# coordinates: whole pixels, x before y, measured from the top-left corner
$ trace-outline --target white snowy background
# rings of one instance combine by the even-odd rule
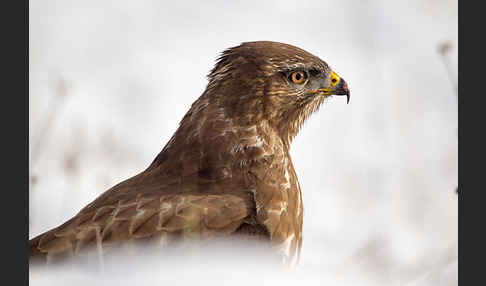
[[[221,51],[245,41],[270,40],[296,45],[320,57],[348,82],[351,92],[350,105],[341,97],[334,97],[309,119],[293,143],[292,156],[302,189],[305,209],[303,246],[300,264],[295,270],[283,271],[274,269],[246,251],[236,251],[211,264],[182,255],[169,257],[162,254],[136,263],[136,268],[120,261],[116,275],[104,275],[82,268],[40,270],[30,269],[30,285],[137,285],[170,283],[176,285],[246,285],[255,284],[276,285],[457,285],[458,206],[455,191],[457,184],[457,99],[454,85],[457,80],[458,18],[457,0],[357,1],[158,1],[30,0],[29,62],[30,165],[31,169],[29,228],[30,238],[67,220],[109,187],[144,170],[163,147],[192,103],[205,90],[207,74]],[[439,46],[447,42],[450,48],[441,55]],[[448,74],[447,63],[453,75]]]

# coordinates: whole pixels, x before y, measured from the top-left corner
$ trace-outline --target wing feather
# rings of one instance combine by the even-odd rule
[[[47,257],[65,253],[76,253],[88,245],[96,245],[101,239],[101,244],[110,244],[125,240],[131,240],[148,237],[166,235],[175,235],[191,237],[194,235],[208,237],[223,234],[229,234],[235,231],[252,211],[251,203],[240,197],[230,194],[210,195],[178,194],[176,195],[164,195],[157,197],[152,196],[148,197],[139,196],[137,201],[129,204],[119,204],[103,206],[97,209],[90,209],[85,213],[81,213],[63,225],[35,238],[30,241],[31,255],[43,255]]]

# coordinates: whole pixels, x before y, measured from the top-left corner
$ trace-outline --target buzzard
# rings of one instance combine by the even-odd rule
[[[114,186],[102,194],[67,222],[30,240],[30,258],[48,259],[64,254],[74,255],[90,245],[99,249],[106,246],[146,238],[155,238],[166,242],[188,238],[198,238],[227,237],[263,240],[278,248],[285,261],[293,264],[298,260],[302,243],[303,205],[300,187],[289,152],[291,143],[305,120],[331,95],[346,95],[349,103],[350,92],[345,81],[332,71],[326,63],[317,57],[297,47],[282,43],[265,41],[243,43],[222,53],[208,76],[209,82],[204,92],[193,104],[182,120],[176,132],[146,170]]]

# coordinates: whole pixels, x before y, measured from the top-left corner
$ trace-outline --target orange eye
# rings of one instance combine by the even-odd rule
[[[291,81],[296,84],[301,84],[305,83],[305,82],[307,78],[307,74],[301,71],[295,71],[297,72],[293,72],[290,76]]]

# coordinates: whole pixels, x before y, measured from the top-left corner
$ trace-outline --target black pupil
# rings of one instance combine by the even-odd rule
[[[298,80],[298,82],[301,78],[301,74],[300,73],[296,73],[296,77],[295,75],[296,80]]]
[[[332,82],[335,83],[336,81],[336,79],[332,79]]]

